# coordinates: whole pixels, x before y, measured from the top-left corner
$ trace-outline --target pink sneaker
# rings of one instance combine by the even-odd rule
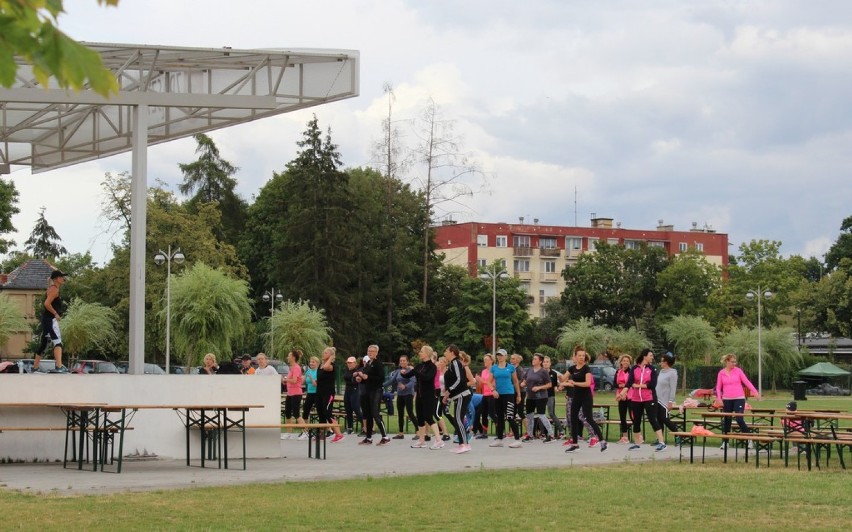
[[[599,442],[598,438],[594,437],[591,437],[589,441],[589,443],[588,447],[591,448],[595,447],[598,443]]]
[[[340,434],[337,434],[332,438],[331,443],[336,443],[345,439],[345,435],[342,433],[338,433]]]
[[[627,437],[623,437],[617,442],[620,444],[625,444],[629,443],[629,439]]]
[[[567,446],[574,445],[574,443],[573,439],[569,438],[563,444],[563,446]]]
[[[462,444],[464,445],[460,445],[454,452],[457,454],[460,454],[468,452],[472,449],[470,445]]]

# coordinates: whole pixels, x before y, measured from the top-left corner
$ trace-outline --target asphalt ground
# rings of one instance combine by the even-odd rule
[[[161,458],[138,460],[125,458],[121,474],[62,467],[62,463],[22,463],[0,464],[0,488],[27,493],[46,493],[60,495],[81,495],[220,486],[240,484],[295,482],[409,475],[442,472],[463,472],[496,469],[528,469],[553,467],[600,466],[628,461],[635,462],[678,459],[679,449],[672,444],[663,452],[655,452],[653,445],[643,444],[640,450],[628,451],[628,445],[611,443],[604,453],[599,446],[590,449],[585,442],[575,453],[565,454],[562,440],[546,444],[539,440],[523,444],[521,449],[488,447],[491,440],[473,440],[471,452],[455,455],[453,442],[446,442],[444,450],[412,449],[411,435],[384,446],[377,446],[378,437],[373,438],[373,445],[359,445],[360,438],[350,434],[342,442],[327,444],[327,460],[307,458],[308,442],[294,439],[281,440],[281,458],[247,460],[247,470],[242,470],[242,460],[231,458],[228,470],[217,468],[214,460],[201,469],[199,460],[194,460],[188,468],[184,459]],[[721,456],[720,449],[707,447],[707,458]],[[683,448],[684,460],[688,461],[689,449],[687,445]],[[701,448],[696,446],[697,460],[701,460]]]

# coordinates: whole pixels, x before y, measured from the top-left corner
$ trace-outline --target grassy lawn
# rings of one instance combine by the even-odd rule
[[[838,470],[805,472],[777,466],[755,470],[752,465],[718,463],[699,465],[657,462],[596,467],[568,467],[529,471],[492,471],[326,482],[289,483],[97,496],[63,497],[0,493],[0,500],[8,510],[1,528],[34,530],[99,529],[122,530],[129,529],[362,530],[450,529],[464,522],[467,529],[515,530],[551,530],[580,527],[598,529],[700,529],[704,530],[759,529],[848,529],[852,514],[852,485],[849,474]]]

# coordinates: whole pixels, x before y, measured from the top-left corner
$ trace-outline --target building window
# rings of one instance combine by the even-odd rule
[[[685,242],[680,242],[679,245],[679,252],[684,253],[682,252],[686,252],[688,248],[688,244]]]
[[[665,244],[663,242],[657,241],[651,241],[647,243],[649,247],[664,248],[665,248]]]
[[[635,240],[625,240],[625,241],[624,245],[626,249],[635,250],[636,250],[640,249],[641,245],[641,241]]]
[[[485,259],[479,259],[477,260],[478,268],[482,269],[487,268],[487,260]]]
[[[498,261],[500,265],[501,268],[504,269],[506,268],[506,259],[498,259]]]
[[[617,246],[619,243],[619,239],[617,238],[608,238],[607,241],[608,244],[612,246]]]
[[[557,249],[556,239],[548,237],[546,238],[543,237],[539,239],[539,245],[540,249]]]
[[[582,249],[582,238],[576,237],[566,237],[566,249],[578,251]]]
[[[539,292],[539,304],[544,304],[545,300],[545,291],[542,289],[540,289]]]
[[[530,261],[523,259],[514,260],[513,268],[515,272],[530,272]]]
[[[556,262],[554,261],[543,261],[543,269],[544,273],[556,273]]]
[[[500,235],[496,236],[496,247],[501,248],[506,248],[507,246],[507,240],[508,242],[507,236],[503,235]]]
[[[527,235],[526,236],[522,235],[513,236],[513,246],[520,248],[522,247],[527,248],[531,247],[531,237]]]
[[[695,245],[695,250],[699,252],[703,252],[704,251],[704,247],[703,243],[696,242]]]
[[[487,247],[488,243],[488,240],[487,235],[477,235],[477,246],[480,247]]]
[[[589,237],[588,240],[588,247],[589,251],[596,251],[597,245],[597,244],[599,240],[597,237]]]
[[[525,294],[529,294],[530,288],[530,284],[525,282],[526,283],[520,283],[519,290]]]

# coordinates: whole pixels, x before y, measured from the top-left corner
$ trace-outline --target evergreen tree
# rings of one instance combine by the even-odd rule
[[[184,195],[194,194],[187,204],[191,211],[197,209],[200,203],[217,203],[221,214],[222,226],[217,235],[220,240],[235,245],[240,239],[245,223],[247,204],[235,191],[237,181],[232,177],[239,169],[222,158],[217,147],[211,138],[203,134],[193,136],[197,143],[196,153],[200,155],[197,161],[178,165],[184,176],[184,182],[178,186],[180,191]]]
[[[30,252],[34,258],[49,259],[54,259],[61,255],[67,254],[66,248],[60,244],[61,239],[56,231],[47,221],[44,214],[46,209],[42,206],[39,216],[33,229],[29,237],[25,242],[25,251]]]
[[[18,200],[18,192],[13,182],[0,179],[0,236],[16,230],[12,223],[12,217],[20,212],[17,206]],[[0,238],[0,253],[6,253],[16,242]]]

